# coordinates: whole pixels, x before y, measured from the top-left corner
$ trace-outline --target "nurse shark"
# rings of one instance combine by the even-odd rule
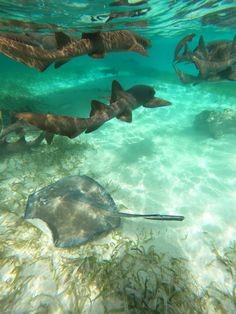
[[[145,56],[147,55],[147,48],[151,47],[151,42],[146,38],[130,31],[124,30],[103,32],[99,31],[91,33],[82,33],[82,37],[78,39],[78,38],[71,37],[62,32],[55,32],[52,36],[47,34],[39,36],[40,35],[34,33],[18,34],[10,34],[0,33],[0,52],[15,60],[40,71],[45,71],[53,62],[56,69],[74,57],[85,55],[95,58],[103,58],[108,53],[112,52],[133,51]]]
[[[143,105],[144,107],[151,108],[159,107],[171,105],[170,102],[157,97],[154,97],[155,91],[152,87],[145,85],[136,85],[125,91],[117,80],[112,81],[112,93],[109,106],[99,101],[92,99],[91,106],[90,118],[81,118],[68,116],[48,114],[27,112],[15,113],[15,117],[20,120],[23,120],[36,127],[50,133],[57,134],[73,138],[84,132],[89,133],[97,129],[106,122],[115,117],[126,122],[132,122],[132,111]]]

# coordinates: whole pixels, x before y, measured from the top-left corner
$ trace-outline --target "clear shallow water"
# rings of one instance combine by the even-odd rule
[[[5,313],[46,312],[46,307],[50,313],[78,313],[82,309],[85,314],[91,309],[88,297],[92,298],[92,313],[105,313],[101,298],[93,300],[102,289],[94,280],[86,281],[90,274],[80,271],[82,262],[92,256],[96,256],[101,273],[105,261],[113,260],[111,252],[117,244],[127,237],[134,239],[143,232],[152,232],[152,240],[144,245],[148,249],[152,244],[158,254],[164,254],[167,258],[163,265],[179,272],[171,259],[185,258],[183,276],[178,286],[180,302],[174,310],[169,306],[167,313],[194,313],[190,305],[181,310],[181,304],[187,303],[194,292],[206,302],[200,306],[199,313],[234,313],[233,287],[235,283],[236,188],[235,134],[228,134],[216,140],[203,133],[197,132],[193,127],[194,117],[203,110],[222,110],[226,108],[235,109],[236,91],[234,82],[203,83],[195,86],[182,85],[174,73],[171,65],[175,45],[182,36],[194,30],[208,41],[216,39],[233,39],[233,24],[229,28],[201,24],[201,16],[234,6],[232,1],[212,1],[209,9],[205,7],[207,1],[182,1],[177,4],[171,1],[163,6],[151,1],[152,9],[144,17],[150,25],[140,30],[152,39],[153,45],[147,58],[131,53],[119,53],[107,55],[103,60],[95,60],[87,57],[75,58],[58,70],[50,68],[43,73],[39,73],[1,55],[1,105],[16,109],[28,103],[39,111],[88,117],[91,97],[105,101],[110,95],[111,79],[118,79],[125,88],[141,83],[152,85],[157,91],[157,95],[172,102],[172,106],[158,109],[139,108],[133,112],[133,122],[129,124],[113,119],[94,132],[69,141],[58,137],[52,146],[43,145],[31,152],[2,158],[0,163],[1,197],[0,207],[1,277],[0,309]],[[185,215],[184,223],[164,223],[124,221],[117,238],[110,234],[94,244],[73,250],[59,250],[54,248],[49,230],[46,234],[22,220],[28,194],[69,174],[88,174],[106,187],[118,204],[122,204],[131,212],[155,212]],[[85,29],[94,27],[84,17],[109,13],[107,6],[100,3],[95,8],[90,1],[85,3],[77,20],[74,17],[78,2],[65,1],[59,12],[54,2],[36,1],[29,9],[36,11],[29,21],[37,23],[53,23],[67,29],[72,28]],[[4,5],[3,18],[24,19],[29,5],[19,1],[13,6],[5,1],[0,4]],[[116,293],[112,305],[123,313],[128,313],[124,306],[116,306],[123,297]],[[161,263],[152,265],[151,258],[145,267],[152,269],[147,280]],[[129,282],[115,278],[119,283],[130,289]],[[123,29],[125,21],[109,27]],[[174,282],[173,276],[164,277],[162,285],[167,281]],[[89,273],[99,275],[92,265]],[[136,32],[141,28],[125,25]],[[187,277],[189,271],[192,277],[189,284]],[[140,256],[140,267],[144,267],[143,260]],[[48,17],[53,7],[54,16]],[[120,256],[120,252],[116,260],[121,262]],[[195,297],[196,304],[201,302]],[[183,29],[181,23],[188,26]],[[80,299],[86,300],[85,305]],[[142,294],[140,286],[138,292]]]

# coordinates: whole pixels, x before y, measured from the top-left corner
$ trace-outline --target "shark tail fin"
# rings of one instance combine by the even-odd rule
[[[71,38],[69,36],[62,32],[55,32],[55,37],[58,49],[62,49],[62,48],[70,43],[71,43]]]
[[[124,92],[124,90],[120,83],[116,80],[113,80],[112,83],[112,92],[110,102],[111,103],[115,102],[120,97],[120,93],[123,92]]]

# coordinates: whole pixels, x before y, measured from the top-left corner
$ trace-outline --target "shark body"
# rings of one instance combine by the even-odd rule
[[[184,61],[188,63],[193,63],[199,71],[198,76],[193,76],[185,73],[177,69],[174,63],[173,64],[176,72],[180,79],[184,83],[198,83],[202,81],[211,81],[232,80],[236,80],[235,70],[236,68],[236,35],[232,41],[228,40],[221,40],[205,43],[203,36],[200,36],[198,46],[191,52],[187,45],[188,37],[191,39],[193,34],[191,34],[183,38],[176,46],[174,61],[180,62]],[[184,45],[185,49],[183,53],[179,52]]]
[[[112,93],[110,105],[106,105],[99,101],[95,100],[91,101],[91,110],[89,118],[80,118],[67,116],[48,114],[26,112],[20,113],[16,113],[15,117],[20,120],[23,120],[36,127],[50,133],[68,136],[69,138],[73,138],[84,132],[87,133],[94,131],[106,122],[115,117],[123,121],[128,122],[132,122],[132,111],[141,106],[152,108],[171,105],[171,103],[160,98],[154,97],[155,91],[152,87],[144,85],[137,85],[125,91],[121,86],[118,81],[112,81]]]
[[[82,38],[78,39],[73,38],[61,32],[57,32],[54,34],[55,38],[51,38],[48,43],[50,36],[46,35],[46,38],[40,37],[40,41],[28,32],[28,36],[20,34],[10,35],[0,34],[0,52],[15,60],[40,71],[44,71],[53,63],[55,63],[55,68],[59,67],[70,60],[71,58],[84,55],[88,55],[94,58],[103,58],[107,52],[133,51],[146,56],[147,54],[146,48],[151,47],[151,42],[144,37],[127,30],[116,30],[118,31],[113,31],[89,33],[83,33]]]

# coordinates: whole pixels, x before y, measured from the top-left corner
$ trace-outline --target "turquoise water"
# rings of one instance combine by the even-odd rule
[[[30,151],[0,156],[0,312],[5,313],[220,313],[235,313],[236,255],[236,167],[235,130],[216,139],[194,128],[195,117],[204,110],[221,111],[227,108],[235,110],[236,90],[234,81],[202,82],[196,85],[185,85],[180,82],[172,66],[174,51],[178,41],[186,35],[195,31],[196,35],[189,47],[196,47],[200,34],[208,42],[220,39],[232,40],[235,34],[235,1],[150,1],[138,6],[108,6],[112,1],[64,1],[62,5],[57,1],[0,1],[0,19],[1,31],[17,31],[52,32],[59,30],[78,36],[84,31],[93,31],[100,27],[105,30],[127,29],[138,33],[152,40],[152,48],[148,49],[148,57],[129,52],[109,53],[102,59],[95,59],[84,56],[74,58],[57,70],[52,66],[41,73],[1,54],[0,99],[0,108],[23,112],[25,107],[37,112],[83,117],[89,117],[91,99],[97,99],[105,103],[111,95],[111,82],[116,78],[126,90],[139,83],[155,87],[156,95],[171,102],[172,106],[150,109],[142,106],[133,111],[133,123],[126,123],[114,118],[95,131],[70,140],[57,135],[50,146],[45,142]],[[163,222],[124,220],[120,229],[82,247],[67,250],[54,247],[50,231],[47,226],[39,222],[34,226],[22,218],[29,194],[63,177],[72,174],[85,174],[91,176],[106,188],[120,207],[125,206],[127,212],[173,214],[186,216],[184,222]],[[148,12],[143,15],[132,17],[117,17],[106,23],[110,13],[118,13],[141,8]],[[8,22],[15,20],[34,22],[29,26]],[[180,63],[181,68],[196,74],[196,69],[190,65],[184,67]],[[46,28],[34,29],[38,24],[47,24]],[[26,137],[31,140],[35,133],[29,132]]]

